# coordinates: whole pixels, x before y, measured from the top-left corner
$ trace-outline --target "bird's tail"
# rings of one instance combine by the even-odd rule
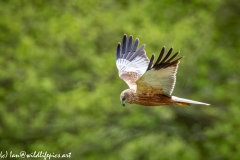
[[[206,103],[205,103],[191,100],[177,97],[173,96],[172,95],[172,100],[174,100],[176,105],[181,106],[188,106],[191,104],[208,105],[206,106],[211,105]]]

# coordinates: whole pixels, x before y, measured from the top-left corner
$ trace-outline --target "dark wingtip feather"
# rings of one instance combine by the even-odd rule
[[[166,68],[170,66],[177,65],[180,59],[184,57],[181,57],[175,60],[174,59],[180,52],[181,51],[176,52],[172,57],[171,54],[173,50],[173,48],[170,48],[170,49],[165,57],[163,59],[165,48],[166,47],[163,47],[157,60],[153,66],[152,68],[153,68],[157,70],[161,69],[162,68]]]
[[[121,50],[122,54],[124,54],[126,50],[126,46],[127,36],[125,33],[122,40],[122,46]]]
[[[181,57],[173,61],[172,62],[168,60],[168,62],[163,63],[162,67],[161,65],[162,68],[166,68],[170,66],[175,65],[179,62],[179,60],[183,58],[184,57]],[[176,55],[180,52],[178,52],[170,58],[171,60],[176,57]]]
[[[130,35],[128,41],[127,48],[127,52],[130,52],[132,47],[132,41],[133,37],[134,36]]]
[[[166,63],[169,62],[175,58],[180,52],[181,51],[179,51],[175,53],[171,58],[166,61]]]
[[[146,45],[144,44],[142,44],[142,45],[136,52],[140,51],[144,49]]]
[[[167,54],[161,62],[162,63],[164,63],[171,54],[173,50],[173,47],[171,47],[168,52]]]
[[[117,46],[116,53],[116,60],[122,57],[120,57],[121,55],[120,51],[121,53],[120,48],[121,45],[119,41]]]
[[[135,52],[137,48],[139,43],[139,39],[137,37],[134,42],[134,44],[132,48],[131,52]]]
[[[179,62],[180,59],[182,59],[182,57],[179,58],[169,63],[167,63],[168,65],[166,67],[174,65]]]
[[[154,59],[154,54],[153,54],[150,60],[147,70],[149,70],[153,67],[152,66]]]
[[[165,46],[164,45],[161,51],[157,60],[154,65],[155,67],[158,63],[159,65],[159,63],[161,60],[164,54],[165,50]]]

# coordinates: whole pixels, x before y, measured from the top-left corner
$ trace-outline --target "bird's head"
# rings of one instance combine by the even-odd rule
[[[122,106],[125,106],[126,101],[127,103],[131,102],[131,94],[134,92],[130,89],[127,89],[123,91],[120,95],[120,100],[122,104]]]

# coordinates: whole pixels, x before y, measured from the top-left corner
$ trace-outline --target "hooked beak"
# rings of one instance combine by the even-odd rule
[[[125,101],[122,101],[122,106],[125,107]]]

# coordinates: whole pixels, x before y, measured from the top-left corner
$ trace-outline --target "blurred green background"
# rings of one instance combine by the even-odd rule
[[[16,153],[23,150],[29,153],[36,151],[47,151],[62,154],[72,152],[72,159],[105,160],[177,160],[196,160],[200,159],[211,160],[238,160],[240,156],[240,80],[240,61],[240,23],[239,19],[240,11],[240,4],[238,0],[214,0],[210,1],[168,0],[157,1],[141,0],[107,0],[103,1],[93,0],[43,1],[18,0],[14,1],[0,0],[0,7],[0,151],[12,151]],[[120,92],[128,87],[118,76],[115,60],[115,52],[117,44],[125,33],[140,38],[140,44],[147,44],[146,50],[149,57],[153,53],[158,54],[163,45],[167,48],[174,47],[174,52],[181,50],[181,56],[185,56],[178,69],[177,82],[173,95],[194,100],[210,103],[212,106],[200,106],[180,107],[170,106],[148,107],[136,105],[127,105],[124,109],[121,105],[119,98]]]

